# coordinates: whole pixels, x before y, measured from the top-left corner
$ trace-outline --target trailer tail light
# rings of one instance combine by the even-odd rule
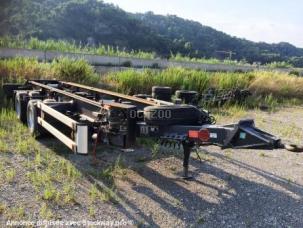
[[[209,133],[208,129],[201,129],[203,130],[195,131],[197,130],[192,130],[188,131],[188,136],[189,138],[199,140],[203,142],[208,142],[210,138],[210,131]]]

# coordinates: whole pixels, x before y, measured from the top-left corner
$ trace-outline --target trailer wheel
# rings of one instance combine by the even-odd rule
[[[38,121],[38,110],[36,104],[38,100],[30,100],[27,107],[27,125],[31,134],[31,135],[37,137],[37,136],[41,136],[46,132],[44,131],[43,131],[42,127],[39,126]]]
[[[2,88],[3,88],[4,93],[8,99],[14,99],[14,94],[15,96],[14,91],[17,90],[30,90],[32,89],[30,85],[27,85],[15,83],[5,83]]]
[[[27,119],[27,115],[26,112],[27,114],[26,100],[25,102],[22,98],[22,94],[20,93],[16,93],[15,100],[15,109],[17,117],[21,122],[26,123]]]
[[[171,87],[154,86],[152,88],[152,97],[156,99],[167,101],[170,101],[171,99],[171,95],[172,91]]]
[[[188,105],[171,105],[169,106],[149,106],[145,108],[144,109],[144,119],[147,124],[154,125],[172,125],[174,124],[185,125],[198,124],[201,118],[201,113],[196,107]]]
[[[182,100],[183,101],[187,104],[193,104],[195,103],[196,105],[197,101],[198,93],[195,91],[181,90],[177,90],[175,93],[176,97]]]

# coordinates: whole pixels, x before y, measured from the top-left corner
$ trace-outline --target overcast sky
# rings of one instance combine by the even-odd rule
[[[129,12],[143,12],[152,11],[156,14],[160,14],[164,15],[171,14],[179,16],[187,19],[191,19],[212,27],[216,29],[237,37],[244,38],[255,41],[263,41],[273,43],[284,41],[288,42],[303,48],[303,0],[253,0],[249,1],[243,0],[104,0],[104,2],[112,3]]]

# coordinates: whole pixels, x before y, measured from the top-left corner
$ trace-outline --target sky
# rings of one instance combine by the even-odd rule
[[[288,42],[298,47],[303,48],[303,1],[301,0],[213,0],[104,0],[104,2],[111,3],[118,6],[126,11],[135,13],[138,12],[143,13],[148,11],[152,11],[156,14],[167,15],[167,14],[180,16],[182,18],[194,20],[228,34],[254,41],[264,41],[270,43],[277,43],[283,41]]]

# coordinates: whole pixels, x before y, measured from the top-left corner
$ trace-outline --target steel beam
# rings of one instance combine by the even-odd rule
[[[145,99],[135,97],[119,93],[110,91],[108,90],[100,89],[93,87],[83,85],[75,83],[62,81],[62,82],[60,81],[61,84],[75,87],[80,88],[91,91],[96,92],[102,94],[110,95],[111,96],[120,98],[138,103],[149,106],[154,106],[158,105],[157,103],[153,101],[149,101]]]
[[[51,87],[52,86],[45,85],[35,81],[29,81],[28,83],[38,87],[43,88],[50,91],[55,92],[62,95],[72,98],[79,101],[82,101],[88,104],[98,107],[102,108],[103,106],[103,104],[99,102],[91,100],[69,92],[55,88]],[[131,105],[130,105],[114,102],[110,102],[112,103],[106,103],[107,106],[116,107],[114,108],[128,109],[136,107],[137,106]]]
[[[74,120],[61,113],[50,107],[46,105],[41,102],[38,102],[37,105],[38,108],[42,110],[41,111],[46,113],[50,115],[56,119],[63,123],[70,128],[74,130],[76,130],[76,128],[77,122]]]
[[[63,143],[69,148],[75,152],[76,154],[77,150],[77,144],[72,140],[58,130],[43,119],[40,117],[38,117],[38,123],[49,132]]]

